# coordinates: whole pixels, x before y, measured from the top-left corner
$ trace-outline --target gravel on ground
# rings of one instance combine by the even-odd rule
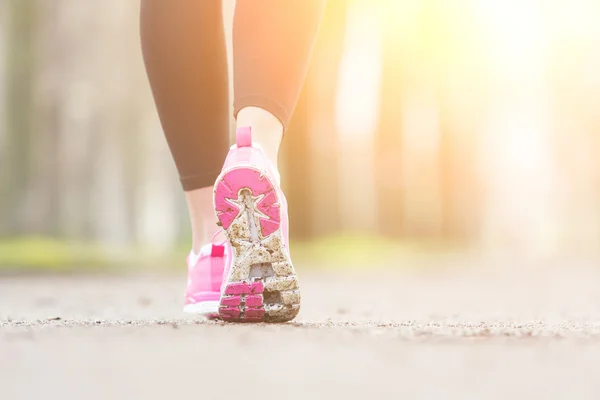
[[[512,399],[531,398],[562,399],[599,399],[600,391],[600,270],[591,263],[571,263],[568,268],[553,264],[517,266],[488,265],[483,268],[453,261],[444,267],[337,269],[323,271],[299,268],[303,296],[301,313],[294,322],[285,324],[232,324],[191,317],[181,312],[185,275],[101,276],[86,275],[64,276],[0,276],[0,399],[162,399],[194,396],[209,399],[302,399],[310,398],[355,399],[373,398],[448,399]]]

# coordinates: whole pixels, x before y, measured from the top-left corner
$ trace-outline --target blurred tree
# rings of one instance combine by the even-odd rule
[[[600,102],[600,54],[596,51],[589,51],[590,48],[597,48],[600,31],[597,27],[597,18],[600,11],[600,7],[596,5],[593,13],[580,21],[575,19],[567,23],[564,30],[555,32],[553,39],[553,51],[547,55],[545,77],[551,83],[550,96],[552,115],[552,157],[556,165],[558,185],[557,197],[560,201],[560,243],[561,249],[576,249],[579,253],[599,251],[600,235],[600,157],[598,156],[600,147],[600,114],[597,109]]]
[[[438,89],[439,85],[440,51],[442,40],[440,33],[440,0],[423,0],[407,10],[411,19],[406,21],[409,25],[406,34],[407,38],[403,53],[401,74],[402,90],[401,108],[403,129],[401,147],[396,144],[402,158],[400,174],[402,181],[402,201],[400,205],[405,216],[402,220],[403,234],[410,237],[427,239],[440,237],[441,229],[441,216],[442,202],[440,172],[440,106]],[[401,214],[395,218],[402,218]]]
[[[30,201],[31,185],[31,171],[35,159],[31,148],[35,143],[35,120],[34,116],[35,100],[35,84],[37,17],[37,0],[24,0],[22,1],[9,1],[4,5],[6,13],[6,93],[5,132],[4,145],[7,150],[2,158],[0,194],[0,232],[19,233],[28,228],[26,207]]]
[[[335,124],[335,109],[339,66],[343,51],[343,43],[348,0],[330,0],[327,5],[313,55],[310,69],[288,132],[284,141],[282,151],[285,175],[284,187],[290,202],[290,214],[292,234],[298,238],[306,238],[310,236],[331,234],[340,230],[340,224],[338,210],[339,193],[338,162],[339,158],[338,139]],[[314,196],[315,193],[327,193],[327,196]]]
[[[159,127],[142,64],[136,23],[139,3],[114,0],[98,3],[89,3],[73,0],[42,2],[35,0],[11,0],[1,2],[1,35],[4,72],[3,123],[0,133],[0,233],[15,235],[49,235],[69,238],[97,240],[104,243],[129,244],[137,240],[159,248],[171,245],[176,240],[184,211],[177,199],[179,188],[172,162]]]
[[[8,31],[8,2],[3,0],[0,3],[0,236],[7,233],[9,226],[7,213],[9,196],[8,188],[9,182],[7,157],[8,123],[6,116],[7,114],[7,99],[8,101],[7,91],[8,81],[7,76],[8,54],[8,45],[7,41]]]
[[[378,191],[377,195],[378,223],[380,233],[387,236],[400,237],[404,231],[404,211],[403,202],[404,190],[403,179],[402,146],[403,138],[402,134],[403,78],[403,62],[405,62],[402,44],[402,32],[399,32],[397,26],[398,22],[395,13],[383,14],[382,41],[382,64],[380,98],[380,106],[377,131],[374,138],[375,144],[374,148],[376,161],[375,170]]]
[[[283,161],[282,170],[284,176],[283,186],[289,206],[290,230],[291,235],[296,238],[305,238],[311,234],[310,213],[312,209],[310,200],[313,192],[311,185],[311,177],[308,173],[307,167],[311,161],[307,131],[308,125],[307,120],[306,89],[303,89],[299,99],[281,148],[281,156]]]
[[[477,148],[486,104],[485,97],[485,81],[482,77],[482,66],[479,48],[482,43],[476,37],[475,17],[472,8],[468,7],[467,0],[460,0],[450,5],[443,2],[437,5],[438,14],[435,22],[438,32],[438,54],[437,61],[440,143],[440,172],[442,203],[442,236],[451,239],[465,240],[474,239],[481,221],[481,197],[477,161]]]

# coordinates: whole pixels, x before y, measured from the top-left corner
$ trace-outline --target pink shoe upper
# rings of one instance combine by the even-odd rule
[[[226,243],[221,244],[209,244],[202,247],[198,261],[194,265],[190,265],[190,255],[187,259],[188,267],[188,283],[185,298],[185,305],[194,304],[206,301],[218,301],[220,297],[220,290],[226,265],[230,264],[232,259],[230,246]]]

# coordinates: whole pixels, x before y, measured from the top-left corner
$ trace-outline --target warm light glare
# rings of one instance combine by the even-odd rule
[[[348,11],[348,28],[346,34],[344,55],[342,59],[339,73],[338,90],[336,101],[336,124],[342,138],[364,138],[373,134],[376,129],[380,79],[381,71],[380,32],[379,28],[380,22],[377,8],[370,7],[364,2],[358,2]]]
[[[490,59],[491,67],[496,75],[505,76],[527,80],[534,79],[540,75],[549,38],[549,27],[550,23],[544,11],[544,4],[535,0],[480,0],[477,4],[478,27],[486,42],[487,55]]]
[[[402,156],[406,174],[436,164],[444,128],[448,129],[447,121],[437,121],[442,108],[462,107],[460,126],[475,126],[468,139],[476,142],[482,182],[485,191],[484,212],[490,216],[482,229],[546,248],[554,246],[558,216],[557,171],[553,138],[556,116],[551,99],[555,85],[560,84],[552,71],[560,71],[560,76],[572,78],[562,84],[567,88],[598,81],[599,71],[582,60],[589,54],[595,54],[600,47],[600,3],[593,0],[554,1],[522,0],[460,0],[449,2],[438,0],[403,1],[385,0],[371,2],[359,0],[351,3],[344,56],[341,64],[336,120],[342,140],[351,138],[367,141],[376,127],[380,98],[381,67],[379,55],[396,60],[401,71],[403,98],[397,109],[402,120]],[[421,174],[412,180],[427,190],[425,196],[431,196],[434,179]],[[415,189],[404,179],[404,184],[418,204],[422,195],[412,193]],[[443,95],[458,102],[450,105],[439,103]],[[450,127],[454,139],[464,135],[459,128]],[[365,146],[365,154],[371,147]]]

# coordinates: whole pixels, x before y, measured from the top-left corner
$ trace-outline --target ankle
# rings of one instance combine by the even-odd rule
[[[190,218],[192,234],[192,249],[194,253],[198,254],[202,246],[210,242],[218,229],[212,203],[212,187],[208,187],[185,192],[185,194]]]
[[[237,114],[237,127],[243,127],[250,126],[252,130],[252,139],[254,144],[261,149],[269,159],[275,168],[277,168],[279,149],[283,135],[283,126],[277,117],[265,110],[257,107],[245,107]]]
[[[209,243],[211,243],[210,242],[212,238],[212,234],[209,234],[207,231],[206,234],[200,234],[200,235],[192,233],[192,250],[195,254],[199,254],[202,247]]]

